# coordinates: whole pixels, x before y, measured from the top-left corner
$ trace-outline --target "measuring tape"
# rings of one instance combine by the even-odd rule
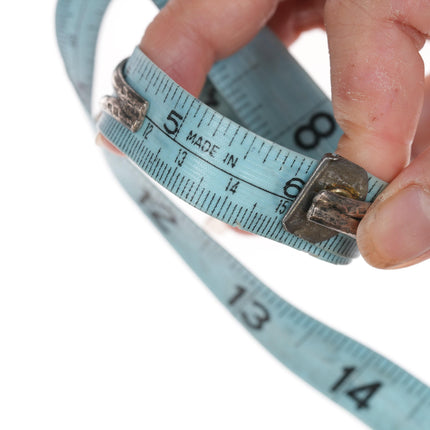
[[[215,64],[200,98],[205,103],[193,97],[175,83],[138,49],[115,72],[116,96],[103,99],[106,112],[99,117],[98,126],[101,132],[128,157],[105,153],[111,168],[128,193],[214,294],[258,341],[291,370],[374,429],[385,430],[430,430],[430,388],[382,356],[319,322],[289,304],[263,284],[176,207],[141,171],[142,170],[166,188],[194,206],[227,223],[289,245],[333,263],[344,264],[357,254],[354,238],[332,232],[315,240],[300,232],[293,234],[283,228],[283,220],[300,201],[309,186],[319,182],[316,178],[334,159],[317,164],[323,154],[334,151],[341,132],[334,120],[330,102],[289,55],[283,46],[268,29],[263,29],[253,41],[236,54]],[[57,37],[67,71],[86,110],[91,116],[91,95],[95,50],[98,31],[109,0],[59,0],[57,8]],[[360,198],[371,202],[386,184],[366,173],[366,191]],[[342,168],[336,175],[336,182],[342,174]],[[163,8],[165,1],[156,1]]]

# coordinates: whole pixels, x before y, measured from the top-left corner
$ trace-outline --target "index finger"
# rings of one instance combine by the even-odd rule
[[[248,43],[266,23],[275,11],[278,4],[281,0],[243,0],[239,1],[223,0],[170,0],[148,27],[140,43],[140,48],[145,54],[177,83],[190,93],[197,97],[202,89],[207,75],[215,61],[231,54]],[[103,136],[99,134],[96,140],[100,145],[115,151],[114,146]]]
[[[142,51],[174,80],[189,92],[196,96],[202,88],[207,74],[215,61],[233,53],[251,40],[266,23],[273,14],[280,0],[243,0],[239,1],[223,0],[170,0],[148,27],[142,39],[140,46]]]
[[[325,10],[325,18],[330,49],[333,103],[336,118],[345,133],[339,143],[338,152],[380,178],[389,181],[409,162],[410,150],[422,107],[424,90],[424,65],[419,53],[430,30],[430,6],[427,0],[327,0]]]

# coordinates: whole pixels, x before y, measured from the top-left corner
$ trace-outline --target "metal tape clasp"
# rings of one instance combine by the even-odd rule
[[[125,58],[116,68],[113,75],[113,85],[117,96],[104,96],[101,101],[101,109],[125,126],[134,133],[138,131],[141,127],[145,118],[149,103],[129,86],[126,81],[123,74],[123,70],[127,60]]]
[[[366,170],[336,154],[326,154],[322,159],[314,172],[282,220],[284,229],[297,236],[312,243],[321,242],[341,233],[355,238],[359,222],[364,216],[371,203],[364,201],[368,191],[368,176]]]

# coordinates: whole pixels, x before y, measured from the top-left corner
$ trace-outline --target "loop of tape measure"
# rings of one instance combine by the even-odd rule
[[[128,84],[150,103],[141,129],[134,133],[106,114],[102,114],[98,125],[101,132],[128,157],[120,157],[107,153],[106,157],[113,171],[126,190],[207,286],[257,340],[290,369],[373,428],[383,430],[414,430],[430,428],[430,388],[385,358],[306,315],[286,302],[264,285],[186,216],[137,169],[136,165],[168,189],[196,207],[228,223],[308,252],[330,262],[344,264],[357,254],[355,241],[341,234],[318,244],[311,244],[282,230],[282,217],[312,173],[322,155],[335,149],[341,131],[334,121],[330,102],[287,52],[283,46],[268,29],[263,29],[255,39],[238,53],[214,66],[200,98],[205,104],[188,94],[136,48],[123,71]],[[97,33],[110,0],[59,0],[56,19],[58,43],[69,75],[86,110],[91,116],[91,94]],[[369,175],[368,201],[372,201],[386,184]],[[162,8],[166,1],[155,1]],[[283,341],[288,332],[288,343]]]

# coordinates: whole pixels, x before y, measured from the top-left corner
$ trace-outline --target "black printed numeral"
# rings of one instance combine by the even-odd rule
[[[180,123],[183,119],[182,115],[181,115],[177,112],[174,110],[172,110],[167,117],[167,120],[165,124],[164,122],[164,128],[167,133],[174,135],[178,132],[180,127]]]
[[[240,315],[245,324],[249,327],[255,330],[261,330],[266,322],[270,322],[270,313],[264,305],[257,301],[253,300],[248,303],[245,303],[244,306],[250,309],[240,311]],[[230,306],[234,306],[238,305],[242,298],[246,295],[247,291],[243,286],[237,285],[235,295],[231,297],[228,303]]]
[[[283,199],[281,199],[278,204],[275,210],[276,213],[280,214],[284,214],[286,212],[287,208],[287,201]]]
[[[175,163],[176,163],[181,167],[183,164],[188,154],[188,152],[180,148],[178,154],[175,159]]]
[[[322,138],[326,138],[332,135],[336,129],[336,123],[332,115],[324,112],[319,112],[312,116],[308,124],[298,127],[295,132],[294,138],[297,145],[305,149],[311,149],[317,146]]]
[[[356,402],[357,409],[369,408],[369,402],[371,398],[375,395],[382,386],[382,382],[375,382],[359,386],[358,386],[347,391],[344,393]],[[341,376],[331,388],[331,391],[334,392],[338,391],[341,387],[357,369],[354,367],[343,367],[343,373]]]
[[[305,183],[302,179],[298,178],[295,177],[286,182],[283,189],[285,196],[286,196],[293,199],[297,197],[297,196],[301,191]]]
[[[152,220],[161,231],[165,233],[169,233],[171,227],[177,223],[176,219],[170,208],[160,203],[157,199],[153,197],[149,191],[144,190],[140,198],[140,204],[147,205],[148,212]]]
[[[143,137],[146,141],[153,130],[153,124],[149,123],[148,123],[143,133]]]
[[[232,193],[233,194],[235,194],[239,186],[240,182],[235,180],[232,178],[230,178],[228,183],[225,189],[225,191],[228,191]]]

